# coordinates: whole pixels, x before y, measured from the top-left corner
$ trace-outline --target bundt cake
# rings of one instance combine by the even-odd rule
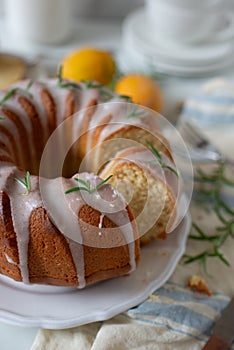
[[[76,185],[75,180],[61,178],[48,180],[46,184],[49,196],[53,203],[57,203],[60,210],[53,210],[53,217],[50,217],[50,213],[44,208],[39,190],[39,176],[30,176],[30,188],[27,194],[25,187],[18,182],[23,179],[24,173],[14,166],[7,163],[1,163],[1,170],[0,185],[1,191],[0,214],[0,269],[1,273],[18,281],[66,286],[77,286],[81,288],[90,283],[126,274],[133,270],[139,258],[139,245],[136,228],[131,213],[124,200],[118,194],[111,185],[105,184],[97,190],[87,194],[91,205],[87,204],[83,199],[80,191],[69,193],[65,196],[67,203],[63,203],[63,197],[59,197],[59,184],[62,183],[64,190],[68,190]],[[105,201],[107,208],[102,208],[100,204],[100,197],[103,193],[115,198],[118,202],[120,209],[112,215],[108,213],[109,203]],[[100,178],[91,174],[84,173],[76,176],[96,186],[102,182]],[[120,214],[125,219],[126,233],[121,229],[119,219]],[[63,225],[62,217],[67,219],[70,225]],[[72,239],[60,232],[64,233],[73,234]],[[70,217],[66,208],[71,209]],[[98,205],[95,210],[95,198]],[[68,231],[73,223],[73,230]]]
[[[135,142],[145,145],[149,142],[159,151],[164,152],[170,158],[170,151],[167,143],[158,131],[157,120],[146,110],[135,105],[126,103],[126,97],[116,95],[95,82],[83,82],[79,84],[60,78],[32,83],[24,80],[6,91],[0,91],[0,273],[18,281],[66,286],[77,286],[81,288],[88,284],[110,278],[127,274],[132,271],[139,260],[140,252],[138,235],[135,221],[130,209],[123,197],[106,181],[112,175],[101,179],[91,173],[97,173],[105,168],[105,163],[118,152],[130,146]],[[42,154],[49,137],[64,122],[56,148],[51,155],[51,159],[56,159],[67,140],[71,147],[64,162],[63,173],[46,177],[38,177]],[[100,197],[104,194],[110,199],[102,199],[106,203],[102,209]],[[117,198],[121,208],[112,203],[113,196]],[[40,193],[40,181],[43,182],[43,199]],[[80,167],[85,173],[74,175]],[[65,213],[70,214],[69,219],[64,221]]]
[[[158,152],[150,142],[148,142],[149,149],[138,147],[131,147],[118,152],[114,158],[106,166],[99,175],[104,178],[113,174],[109,182],[123,195],[128,202],[132,210],[138,226],[141,243],[148,243],[154,238],[158,238],[165,239],[176,216],[176,201],[178,197],[178,174],[175,165],[164,153]]]

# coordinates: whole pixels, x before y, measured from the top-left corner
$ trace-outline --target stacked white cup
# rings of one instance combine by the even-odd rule
[[[225,41],[234,39],[234,14],[229,11],[226,0],[146,0],[146,13],[150,24],[151,32],[150,34],[156,37],[161,37],[181,43],[192,44],[207,41]]]
[[[8,30],[13,36],[19,40],[31,43],[39,44],[59,44],[68,38],[71,32],[72,14],[72,0],[5,0],[5,9],[6,23]]]

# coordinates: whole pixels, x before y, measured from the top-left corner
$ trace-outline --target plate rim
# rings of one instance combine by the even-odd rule
[[[171,257],[172,263],[168,264],[163,273],[157,280],[150,281],[145,288],[144,292],[134,296],[129,302],[129,299],[113,308],[111,307],[100,310],[95,310],[95,313],[89,314],[85,314],[81,316],[67,317],[61,319],[51,316],[28,316],[19,314],[15,312],[9,311],[2,308],[0,310],[0,321],[11,325],[23,327],[37,327],[49,329],[64,329],[71,328],[94,322],[107,320],[126,310],[131,308],[143,302],[152,293],[159,288],[169,279],[176,268],[179,261],[185,251],[187,239],[191,225],[191,216],[188,210],[182,222],[184,226],[183,229],[183,235],[181,238],[180,244],[178,248],[179,250],[174,252]]]

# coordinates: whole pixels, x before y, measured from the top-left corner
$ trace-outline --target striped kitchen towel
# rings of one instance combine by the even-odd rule
[[[33,346],[33,350],[60,350],[64,349],[73,350],[125,350],[129,349],[146,350],[200,350],[204,345],[211,334],[215,321],[220,315],[231,299],[223,293],[214,293],[210,298],[204,295],[190,290],[183,285],[169,281],[161,288],[153,294],[143,303],[136,307],[131,309],[124,313],[102,323],[98,322],[68,330],[43,330],[39,332]]]
[[[194,94],[185,101],[184,106],[181,117],[185,119],[193,119],[194,122],[198,122],[203,125],[208,126],[220,125],[228,123],[234,123],[234,83],[222,78],[216,78],[212,79],[201,86],[200,90]]]

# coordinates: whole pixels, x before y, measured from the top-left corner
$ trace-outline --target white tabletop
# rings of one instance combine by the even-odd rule
[[[4,350],[28,350],[30,349],[34,339],[37,332],[37,328],[23,328],[2,323],[0,323],[0,329],[1,349]]]
[[[69,42],[62,46],[47,47],[43,46],[36,46],[20,43],[13,40],[5,31],[3,22],[0,22],[1,28],[1,50],[15,53],[27,56],[31,56],[40,54],[46,57],[49,69],[53,70],[63,56],[73,49],[85,45],[91,45],[113,50],[118,48],[120,44],[121,34],[121,23],[117,22],[100,22],[94,21],[90,22],[78,20],[74,27],[74,32],[73,36]],[[159,80],[165,95],[165,107],[164,114],[170,116],[178,100],[182,100],[199,87],[207,78],[193,79],[173,78]],[[14,326],[0,323],[0,328],[1,350],[29,350],[37,332],[37,328],[21,328]],[[223,74],[234,81],[234,74],[230,70]]]

